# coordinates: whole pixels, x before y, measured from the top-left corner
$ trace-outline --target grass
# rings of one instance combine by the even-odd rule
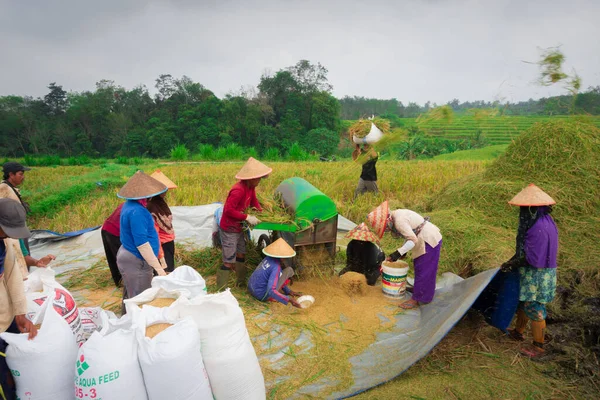
[[[302,177],[333,199],[341,214],[353,220],[362,220],[375,204],[389,198],[393,207],[411,207],[421,211],[425,206],[427,197],[441,190],[451,181],[463,175],[483,171],[487,162],[475,161],[442,162],[424,161],[405,162],[391,161],[378,161],[378,184],[381,192],[377,197],[369,194],[359,197],[354,203],[352,199],[361,169],[360,165],[349,161],[333,163],[313,162],[294,163],[280,162],[266,162],[274,171],[268,178],[260,182],[257,193],[273,194],[278,184],[285,179],[294,176]],[[39,206],[29,220],[30,227],[65,232],[99,225],[121,201],[115,196],[118,186],[100,187],[81,194],[75,199],[68,199],[65,193],[72,193],[70,187],[83,185],[87,188],[104,175],[120,179],[122,184],[139,168],[149,172],[156,168],[157,164],[134,167],[109,164],[105,169],[89,169],[85,175],[70,167],[54,168],[37,168],[27,173],[23,186],[25,199],[33,205],[47,197],[61,194],[62,200],[53,202],[51,207],[43,211]],[[224,201],[230,188],[235,182],[234,176],[244,163],[216,163],[174,165],[170,164],[158,165],[163,172],[180,187],[168,193],[169,204],[188,206]],[[46,185],[46,177],[54,184]]]
[[[470,161],[481,161],[492,160],[498,157],[506,151],[508,145],[504,144],[499,145],[495,145],[483,147],[478,149],[462,150],[447,154],[443,154],[433,157],[434,160],[442,160],[447,161],[451,160]]]

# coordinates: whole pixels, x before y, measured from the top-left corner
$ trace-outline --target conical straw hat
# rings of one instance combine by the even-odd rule
[[[173,182],[163,173],[158,169],[150,175],[153,178],[164,184],[169,190],[177,188],[178,186]]]
[[[379,240],[377,236],[369,229],[367,225],[364,222],[354,228],[345,235],[345,238],[347,238],[355,240],[366,241],[379,244]]]
[[[282,238],[279,238],[268,246],[263,249],[263,253],[268,256],[278,258],[290,258],[295,257],[296,253],[292,247],[288,245],[286,241]]]
[[[367,215],[367,220],[369,224],[379,238],[382,238],[385,231],[386,223],[389,212],[389,207],[387,199],[379,206],[377,208]]]
[[[167,191],[167,186],[141,171],[137,171],[120,190],[117,195],[119,197],[128,200],[136,200],[153,197]]]
[[[272,168],[267,167],[266,165],[257,160],[252,157],[250,157],[246,163],[236,175],[235,178],[241,180],[247,180],[259,178],[263,177],[270,174],[272,172]]]
[[[531,183],[514,197],[513,199],[508,202],[510,205],[519,206],[542,206],[553,205],[557,202],[553,199],[546,193],[538,187],[532,183]]]

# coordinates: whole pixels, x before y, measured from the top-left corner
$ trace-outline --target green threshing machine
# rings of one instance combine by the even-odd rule
[[[333,260],[335,256],[337,232],[338,215],[335,203],[323,193],[303,178],[295,177],[284,180],[276,189],[275,194],[281,196],[285,207],[290,214],[294,216],[294,224],[271,223],[266,221],[258,224],[255,228],[270,231],[270,234],[262,234],[258,240],[259,251],[281,236],[293,247],[299,256],[307,247],[305,246],[323,245]],[[298,262],[294,260],[294,266],[298,266]]]

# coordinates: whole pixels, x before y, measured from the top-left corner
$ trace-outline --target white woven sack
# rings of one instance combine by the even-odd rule
[[[51,303],[60,316],[66,321],[74,334],[78,345],[82,345],[89,336],[84,330],[81,322],[79,310],[75,301],[71,293],[59,283],[55,280],[54,271],[47,269],[39,269],[30,275],[32,280],[28,285],[26,295],[28,311],[26,316],[35,324],[40,324],[44,319],[44,312],[48,309],[47,304]],[[39,288],[38,277],[42,287],[42,292],[30,291]]]
[[[383,133],[375,124],[371,123],[371,128],[369,134],[362,138],[359,138],[355,136],[353,136],[353,142],[356,144],[372,144],[378,142],[383,137]]]
[[[188,400],[213,400],[211,388],[200,350],[201,343],[197,327],[191,318],[176,321],[169,316],[169,309],[146,306],[142,310],[137,322],[138,326],[139,362],[142,370],[147,393],[150,400],[163,400],[167,399]],[[174,324],[151,338],[145,336],[146,327],[156,323],[170,323]]]
[[[73,366],[76,361],[78,347],[70,328],[63,318],[51,307],[44,312],[45,316],[37,336],[32,340],[28,340],[28,334],[1,333],[0,337],[8,343],[6,354],[6,360],[14,378],[16,385],[18,398],[30,400],[73,400],[73,387],[74,373]]]
[[[103,330],[103,321],[105,314],[108,319],[117,319],[116,315],[111,311],[104,310],[99,307],[80,307],[79,310],[81,323],[84,334],[86,340],[95,332]]]
[[[192,317],[198,328],[202,342],[201,348],[204,361],[215,399],[240,400],[264,400],[266,396],[264,378],[253,346],[246,328],[243,312],[234,296],[228,289],[223,292],[194,298],[189,301],[182,301],[174,308],[178,313],[179,317]]]
[[[127,315],[132,313],[132,317],[135,321],[136,316],[140,313],[141,309],[145,303],[148,303],[157,298],[170,298],[177,299],[172,305],[178,302],[178,299],[183,298],[190,298],[190,292],[185,289],[181,289],[167,290],[160,287],[152,287],[147,289],[138,295],[132,298],[124,300]]]
[[[199,273],[191,267],[186,265],[182,265],[174,269],[174,271],[166,276],[157,276],[152,279],[152,288],[162,288],[168,291],[180,290],[183,289],[189,291],[191,298],[201,295],[206,295],[207,293],[206,285],[205,281]]]
[[[130,317],[124,317],[119,320],[108,318],[107,314],[102,317],[104,326],[101,332],[94,332],[86,343],[80,347],[75,366],[75,399],[113,399],[148,400],[142,373],[138,360],[138,346],[135,329],[131,325]]]

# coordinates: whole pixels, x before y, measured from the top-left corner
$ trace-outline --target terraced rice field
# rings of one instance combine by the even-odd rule
[[[600,127],[600,117],[592,116],[502,116],[483,118],[477,118],[473,116],[457,116],[450,122],[443,120],[430,120],[422,122],[417,122],[415,118],[408,118],[402,119],[406,128],[413,126],[418,126],[426,135],[442,137],[449,139],[467,139],[476,135],[479,130],[491,144],[508,144],[525,130],[529,128],[536,123],[561,120],[578,120],[584,118],[593,122],[595,125]]]

